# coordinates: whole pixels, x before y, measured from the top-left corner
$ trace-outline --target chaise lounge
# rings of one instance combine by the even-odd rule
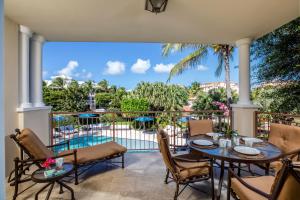
[[[21,131],[18,129],[16,129],[16,134],[9,135],[17,144],[20,148],[21,152],[21,160],[17,158],[15,160],[15,171],[14,169],[15,176],[13,179],[9,179],[16,188],[15,190],[18,190],[18,184],[29,180],[21,180],[21,177],[28,168],[33,164],[40,168],[43,161],[48,158],[53,158],[64,157],[64,163],[70,163],[74,165],[75,184],[78,184],[78,168],[85,166],[94,164],[98,162],[107,160],[119,157],[121,157],[121,162],[113,162],[116,163],[121,163],[124,169],[124,154],[126,153],[127,149],[113,141],[102,144],[95,145],[90,147],[70,150],[70,145],[69,141],[62,143],[50,146],[45,146],[35,133],[29,128],[26,128]],[[63,145],[67,145],[67,150],[57,154],[51,149]],[[27,159],[22,158],[24,153],[28,155]]]

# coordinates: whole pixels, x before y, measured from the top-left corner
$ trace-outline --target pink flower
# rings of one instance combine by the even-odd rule
[[[55,159],[51,158],[47,158],[46,161],[41,164],[42,167],[47,168],[51,166],[51,165],[55,163]]]

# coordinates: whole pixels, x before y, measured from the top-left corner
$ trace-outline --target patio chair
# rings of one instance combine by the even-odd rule
[[[213,132],[213,121],[211,120],[189,120],[188,123],[189,137],[193,137],[206,134],[206,133]]]
[[[231,193],[234,199],[247,200],[294,200],[299,199],[300,195],[300,167],[299,163],[292,163],[291,159],[285,159],[281,160],[283,164],[281,169],[274,178],[274,176],[247,177],[241,178],[237,175],[229,168],[228,182],[228,186],[227,199],[230,200],[230,195]]]
[[[157,137],[159,146],[163,159],[168,171],[165,181],[166,184],[170,172],[173,180],[176,182],[176,189],[174,197],[174,200],[177,200],[178,197],[187,186],[197,189],[190,184],[197,182],[205,180],[211,179],[211,185],[212,199],[214,199],[214,189],[213,166],[213,161],[210,159],[193,160],[183,159],[177,159],[171,156],[171,155],[168,143],[168,134],[162,130],[158,130]],[[179,191],[180,185],[185,186]]]
[[[269,136],[268,141],[276,146],[281,149],[285,156],[287,156],[294,160],[294,161],[300,159],[299,149],[300,151],[300,127],[281,124],[272,123],[270,126],[270,132]],[[260,167],[264,169],[266,174],[269,174],[269,170],[271,169],[275,170],[280,168],[282,164],[279,160],[274,162],[263,165],[257,165]]]
[[[10,136],[16,143],[20,148],[21,152],[23,152],[28,155],[29,158],[24,160],[23,156],[21,156],[21,161],[18,163],[25,163],[27,159],[32,163],[24,167],[29,170],[30,165],[34,164],[40,168],[40,163],[46,159],[51,157],[53,158],[60,157],[64,157],[64,163],[70,163],[74,165],[75,181],[76,186],[78,183],[78,168],[85,166],[95,164],[98,162],[107,160],[119,157],[123,157],[121,162],[114,162],[117,163],[121,163],[124,169],[124,155],[127,150],[126,148],[114,142],[109,142],[85,148],[82,148],[74,150],[70,150],[70,145],[69,141],[50,146],[45,146],[35,133],[30,129],[26,128],[21,131],[18,129],[16,129],[16,134],[13,134]],[[63,145],[67,145],[68,149],[57,154],[51,150],[54,148]],[[24,165],[17,166],[16,164],[15,171],[23,170]],[[20,178],[20,174],[18,176],[14,176]]]

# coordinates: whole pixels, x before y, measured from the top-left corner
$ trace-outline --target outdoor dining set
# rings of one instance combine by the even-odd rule
[[[253,137],[247,137],[235,134],[229,136],[221,133],[213,133],[213,122],[210,120],[191,120],[188,122],[189,130],[188,132],[189,136],[187,143],[190,151],[186,154],[172,155],[169,146],[169,135],[163,130],[159,130],[157,134],[160,151],[167,169],[167,173],[165,183],[168,183],[169,178],[173,179],[176,184],[174,199],[176,199],[187,186],[197,189],[193,183],[205,180],[211,180],[211,193],[212,199],[220,199],[222,188],[224,184],[224,176],[227,171],[227,199],[231,198],[245,200],[275,199],[296,200],[300,198],[300,164],[299,160],[300,150],[300,127],[292,126],[281,124],[271,124],[270,132],[268,140],[264,140]],[[263,169],[264,175],[259,175],[251,170],[252,167],[258,169]],[[215,191],[215,173],[219,168],[218,186]],[[240,174],[248,174],[245,176]],[[181,190],[179,186],[183,186]]]

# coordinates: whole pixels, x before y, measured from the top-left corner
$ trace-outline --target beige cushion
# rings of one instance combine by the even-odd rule
[[[281,190],[279,195],[277,199],[280,200],[293,200],[300,199],[300,183],[291,175],[289,175],[283,186],[282,190]]]
[[[231,187],[238,197],[242,200],[265,200],[268,199],[264,197],[253,191],[249,189],[240,182],[235,178],[232,178],[231,181]],[[259,177],[255,177],[243,178],[244,181],[250,185],[268,194],[270,193],[272,186],[273,183],[275,179],[275,177],[271,176],[263,176]]]
[[[208,175],[209,173],[210,164],[207,162],[190,162],[180,161],[176,159],[175,160],[176,166],[179,173],[180,180],[183,180],[199,176]]]
[[[33,157],[35,159],[44,159],[55,156],[54,155],[54,153],[46,147],[43,143],[31,129],[27,128],[26,128],[21,131],[21,133],[17,136],[17,140],[18,138],[20,144],[24,146]]]
[[[268,141],[273,144],[280,148],[284,153],[288,153],[294,151],[298,149],[300,149],[300,127],[293,126],[281,124],[272,123],[270,127],[270,133]]]
[[[189,120],[188,124],[189,126],[189,136],[191,137],[199,135],[208,133],[209,132],[213,132],[213,121],[211,120]]]
[[[108,143],[99,144],[94,146],[83,148],[77,149],[77,160],[78,164],[82,164],[93,161],[104,159],[118,154],[124,153],[128,150],[126,148],[120,145],[115,142],[106,142]],[[68,163],[72,163],[74,160],[74,156],[72,155],[64,158],[64,162]],[[59,155],[61,155],[73,152],[73,150],[68,150],[60,153]]]

